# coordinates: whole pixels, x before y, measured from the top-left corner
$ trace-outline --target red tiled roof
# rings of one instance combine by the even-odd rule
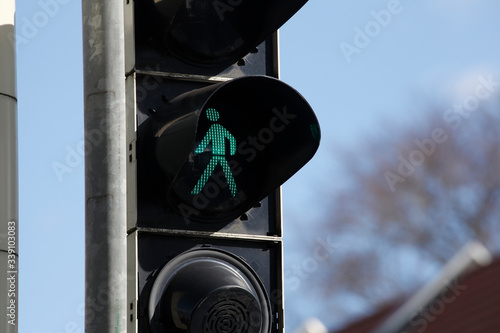
[[[417,308],[414,318],[408,318],[407,326],[401,329],[400,332],[411,333],[500,333],[500,258],[496,258],[490,265],[478,269],[455,281],[450,282],[439,296],[434,299],[425,307],[419,310]],[[385,307],[376,313],[349,325],[336,333],[369,333],[389,315],[397,309],[399,305],[394,303]]]
[[[447,300],[443,298],[446,294],[434,300],[428,308],[427,315],[422,318],[419,326],[412,328],[413,332],[438,333],[500,333],[500,258],[498,258],[489,265],[479,269],[471,273],[459,281],[455,286],[456,298],[450,289]],[[426,324],[422,321],[427,316]]]

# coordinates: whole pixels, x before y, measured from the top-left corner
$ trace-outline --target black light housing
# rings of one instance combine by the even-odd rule
[[[206,222],[227,222],[235,219],[247,211],[286,181],[311,159],[319,146],[320,134],[318,121],[310,105],[297,91],[279,80],[263,76],[239,78],[188,92],[163,105],[139,127],[139,138],[138,175],[140,183],[147,185],[147,195],[155,197],[171,210],[185,215],[192,220]],[[211,126],[216,126],[232,136],[232,142],[228,141],[229,136],[207,140],[206,136],[214,130]],[[216,110],[218,119],[212,122],[208,117],[207,110]],[[215,153],[214,144],[223,145],[224,152]],[[205,138],[207,144],[198,148]],[[192,193],[197,185],[199,193]],[[205,176],[204,183],[199,180]]]
[[[241,59],[287,21],[305,4],[308,0],[198,0],[194,1],[180,0],[136,0],[137,11],[144,19],[140,20],[143,34],[156,40],[157,45],[184,62],[200,66],[227,66]]]
[[[257,275],[239,258],[227,252],[219,250],[198,248],[179,255],[165,265],[157,275],[153,284],[149,301],[149,323],[152,333],[171,332],[169,333],[228,332],[262,333],[270,331],[270,301]]]

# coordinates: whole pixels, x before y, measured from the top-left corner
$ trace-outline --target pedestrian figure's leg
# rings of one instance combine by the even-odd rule
[[[201,192],[201,191],[212,174],[218,162],[218,159],[214,156],[213,155],[207,167],[194,188],[191,192],[191,194],[195,195]]]
[[[235,197],[237,192],[237,189],[234,178],[230,169],[229,165],[227,161],[222,155],[219,161],[220,164],[223,169],[227,183],[231,192],[232,196]]]

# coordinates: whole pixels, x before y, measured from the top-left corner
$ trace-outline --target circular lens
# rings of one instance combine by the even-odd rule
[[[167,332],[214,333],[258,333],[269,332],[270,325],[269,320],[270,307],[267,295],[260,281],[251,268],[246,265],[242,260],[228,253],[217,250],[204,250],[198,249],[186,252],[176,257],[164,266],[154,281],[149,302],[149,320],[151,329],[153,333]]]

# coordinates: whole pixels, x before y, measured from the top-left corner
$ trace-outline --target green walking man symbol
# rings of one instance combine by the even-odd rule
[[[210,121],[215,122],[211,126],[198,146],[195,150],[194,153],[198,154],[203,152],[210,142],[211,143],[212,149],[212,156],[208,165],[194,188],[191,192],[191,194],[195,195],[201,192],[218,163],[222,168],[228,185],[233,198],[236,196],[237,188],[233,176],[226,158],[226,137],[230,143],[230,155],[234,155],[236,152],[236,140],[232,134],[224,127],[217,122],[219,118],[219,114],[217,110],[213,108],[208,108],[206,111],[207,117]]]

